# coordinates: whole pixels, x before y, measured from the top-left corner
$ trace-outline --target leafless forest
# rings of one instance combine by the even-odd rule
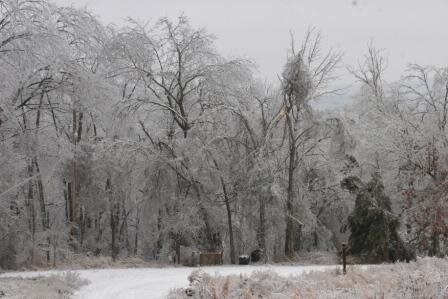
[[[338,69],[344,68],[343,54],[323,46],[324,33],[315,28],[291,35],[291,43],[284,45],[286,55],[283,70],[272,83],[258,78],[255,61],[225,57],[216,50],[214,33],[191,25],[187,15],[145,23],[131,19],[123,26],[105,25],[87,10],[54,5],[44,0],[0,0],[0,268],[7,269],[36,266],[52,266],[81,257],[137,258],[174,263],[181,247],[215,252],[223,250],[225,263],[236,263],[239,255],[259,249],[265,261],[297,260],[297,254],[315,251],[338,252],[342,242],[349,242],[352,253],[369,262],[404,260],[416,255],[444,256],[448,251],[448,142],[447,127],[448,105],[448,68],[412,64],[397,82],[387,82],[383,75],[386,65],[384,53],[371,44],[357,66],[348,67],[357,90],[353,100],[337,109],[316,109],[314,102],[337,95],[344,97],[344,89],[337,88]]]

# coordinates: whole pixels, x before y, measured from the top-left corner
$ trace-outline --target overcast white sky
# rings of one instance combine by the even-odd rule
[[[79,0],[52,0],[59,5],[72,5],[78,7],[86,7],[98,15],[106,23],[122,24],[124,19],[129,16],[141,20],[155,20],[165,16],[174,18],[183,12],[195,26],[205,27],[218,38],[216,45],[224,56],[240,56],[251,59],[259,65],[260,76],[275,81],[285,61],[287,49],[290,43],[289,30],[293,31],[298,42],[310,25],[317,27],[321,32],[326,46],[331,46],[344,52],[344,65],[354,65],[360,60],[366,51],[367,44],[372,40],[376,47],[383,49],[388,58],[387,79],[392,80],[398,79],[408,63],[444,66],[448,66],[448,0],[268,0]],[[341,79],[341,84],[348,84],[351,79],[347,75]]]

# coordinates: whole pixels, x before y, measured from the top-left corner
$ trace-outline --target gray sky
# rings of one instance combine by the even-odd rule
[[[427,65],[448,66],[448,0],[268,0],[100,0],[52,0],[59,5],[72,5],[78,7],[85,6],[98,15],[106,23],[122,24],[124,19],[129,16],[141,20],[155,20],[165,16],[174,18],[183,12],[195,26],[205,27],[218,38],[216,44],[221,53],[226,56],[249,58],[258,64],[261,77],[275,81],[285,61],[286,52],[290,42],[289,30],[293,31],[298,42],[310,25],[317,27],[322,33],[325,46],[330,46],[344,53],[343,65],[355,65],[362,57],[370,40],[378,48],[383,49],[388,59],[388,68],[386,74],[386,80],[397,80],[409,62]],[[347,84],[353,80],[347,75],[343,75],[339,84]]]

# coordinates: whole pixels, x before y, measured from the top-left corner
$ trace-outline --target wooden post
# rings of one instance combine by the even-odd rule
[[[342,243],[342,248],[341,252],[342,256],[343,272],[343,274],[346,274],[346,261],[347,249],[347,245],[346,243]]]

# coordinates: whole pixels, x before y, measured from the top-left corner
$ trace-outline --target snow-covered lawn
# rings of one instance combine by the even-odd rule
[[[241,298],[250,293],[256,298],[289,298],[293,297],[304,298],[425,298],[448,298],[448,258],[419,258],[415,262],[377,265],[364,265],[350,266],[346,275],[340,275],[340,266],[283,266],[279,265],[267,266],[260,265],[238,266],[218,266],[198,268],[178,267],[81,270],[71,270],[72,275],[61,275],[68,271],[22,272],[0,274],[0,291],[2,286],[12,293],[15,289],[19,294],[21,285],[33,295],[40,290],[55,294],[57,299],[66,286],[74,285],[61,294],[70,294],[75,288],[74,298],[116,299],[120,298],[166,298],[171,290],[170,298],[185,298],[185,290],[180,289],[189,286],[188,276],[194,271],[200,269],[204,272],[198,271],[191,277],[193,282],[191,288],[195,290],[195,298]],[[38,276],[53,276],[48,280],[42,279],[31,281],[10,280],[6,277],[34,278]],[[55,274],[63,278],[60,286],[45,282],[55,278]],[[84,280],[89,280],[90,284],[77,288],[78,282]],[[37,283],[42,280],[46,285]]]
[[[80,277],[89,280],[90,284],[81,288],[78,292],[75,293],[75,298],[91,298],[99,299],[103,298],[107,299],[114,298],[150,298],[157,299],[166,297],[171,289],[188,286],[188,282],[187,278],[190,273],[199,268],[180,267],[175,268],[151,268],[129,269],[109,269],[87,270],[76,270],[72,272],[79,273]],[[312,271],[320,271],[328,269],[334,269],[338,266],[266,266],[262,265],[258,266],[229,266],[214,266],[200,268],[205,272],[213,275],[217,274],[221,275],[240,274],[250,275],[252,272],[260,270],[272,270],[283,276],[298,275]],[[17,272],[0,275],[0,277],[35,277],[41,275],[48,275],[61,273],[65,271],[46,271],[44,272]]]

